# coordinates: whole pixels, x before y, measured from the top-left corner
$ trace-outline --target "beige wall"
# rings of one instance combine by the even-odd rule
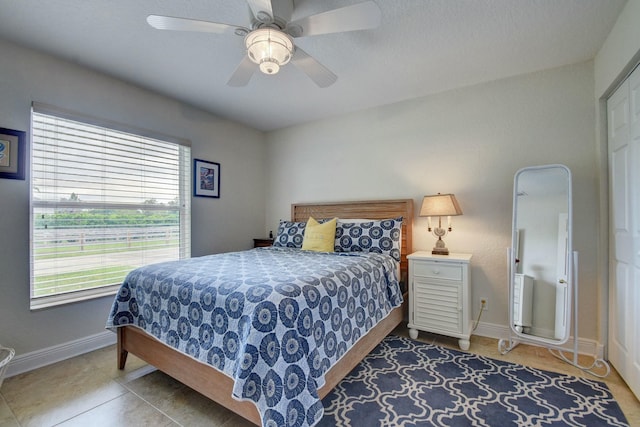
[[[631,70],[640,60],[640,0],[628,0],[602,47],[597,54],[594,61],[595,87],[595,92],[597,99],[612,93],[615,87]]]
[[[414,249],[430,250],[435,240],[426,230],[426,220],[417,216],[422,196],[439,192],[453,192],[460,202],[465,215],[454,218],[454,230],[445,240],[451,251],[473,253],[472,271],[473,315],[477,315],[480,297],[488,297],[490,310],[481,317],[485,325],[508,326],[506,249],[510,244],[513,175],[520,167],[553,163],[563,163],[572,170],[574,189],[574,249],[580,252],[580,338],[595,339],[597,334],[597,284],[595,278],[597,239],[598,196],[593,101],[593,62],[579,64],[497,81],[276,131],[268,134],[267,168],[269,175],[267,214],[267,229],[276,229],[279,218],[288,218],[290,204],[294,202],[394,198],[413,198],[416,206]]]
[[[212,115],[78,66],[0,41],[0,57],[11,60],[0,61],[0,127],[29,131],[31,101],[38,101],[108,120],[192,140],[192,157],[221,163],[221,199],[194,198],[192,202],[192,255],[197,255],[250,248],[254,237],[263,235],[265,198],[264,133],[220,119]],[[112,298],[105,298],[33,312],[29,310],[29,182],[1,179],[0,185],[0,344],[15,348],[19,356],[104,332],[104,327]]]

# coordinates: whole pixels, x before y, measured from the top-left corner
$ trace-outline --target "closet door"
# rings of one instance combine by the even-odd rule
[[[610,193],[610,253],[609,304],[609,335],[608,342],[609,360],[625,380],[635,394],[640,397],[640,339],[636,328],[640,323],[640,175],[640,163],[640,68],[637,68],[607,102],[608,118],[608,137]]]

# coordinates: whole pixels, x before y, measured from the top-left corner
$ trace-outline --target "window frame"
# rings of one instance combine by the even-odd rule
[[[34,126],[34,113],[42,114],[104,128],[115,131],[152,139],[181,146],[185,153],[179,154],[179,226],[181,235],[179,249],[179,259],[189,258],[191,254],[191,197],[192,187],[191,142],[187,139],[175,137],[144,129],[90,116],[38,102],[33,102],[31,110],[31,146],[29,152],[29,233],[30,237],[29,248],[29,289],[30,310],[35,310],[115,295],[121,284],[105,285],[93,288],[63,292],[44,296],[34,296],[34,264],[35,260],[34,247],[34,214],[36,208],[48,205],[61,205],[65,203],[34,201],[34,154],[33,150]],[[113,204],[103,204],[103,207],[113,207]]]

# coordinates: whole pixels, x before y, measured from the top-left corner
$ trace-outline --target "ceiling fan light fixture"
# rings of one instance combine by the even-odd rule
[[[271,28],[261,28],[250,32],[245,39],[245,43],[249,57],[254,63],[258,64],[261,71],[266,74],[275,74],[279,71],[280,67],[288,63],[292,56],[294,47],[291,38],[286,34],[281,31]]]

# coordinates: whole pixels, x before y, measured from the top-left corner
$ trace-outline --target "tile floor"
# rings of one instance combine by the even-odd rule
[[[115,345],[88,354],[6,379],[0,390],[0,426],[36,426],[40,427],[57,426],[115,426],[119,427],[136,426],[225,426],[252,426],[249,422],[221,407],[134,357],[129,355],[126,370],[120,371],[116,368]],[[473,336],[469,351],[489,357],[505,360],[547,370],[595,379],[591,376],[553,357],[546,349],[522,344],[503,357],[497,350],[497,340]],[[630,426],[640,426],[640,404],[616,372],[612,372],[605,381],[624,412]],[[457,349],[457,339],[420,333],[419,340]],[[406,325],[396,329],[395,334],[407,336]]]

